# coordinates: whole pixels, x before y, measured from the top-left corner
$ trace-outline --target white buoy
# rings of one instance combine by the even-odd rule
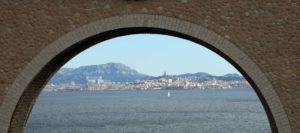
[[[170,97],[170,93],[169,90],[167,96]]]

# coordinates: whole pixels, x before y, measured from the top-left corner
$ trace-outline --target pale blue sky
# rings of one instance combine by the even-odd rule
[[[124,64],[142,73],[154,76],[162,75],[164,71],[171,75],[176,74],[191,73],[202,72],[206,72],[215,75],[223,75],[229,73],[236,73],[240,74],[233,66],[220,56],[206,48],[193,42],[183,39],[171,36],[154,34],[136,34],[132,35],[128,35],[111,39],[100,43],[93,46],[77,55],[71,60],[62,67],[75,68],[81,66],[88,65],[103,64],[112,62]]]

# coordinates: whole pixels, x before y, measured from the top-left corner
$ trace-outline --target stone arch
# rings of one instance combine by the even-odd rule
[[[81,27],[68,33],[49,45],[38,54],[24,69],[17,77],[8,90],[2,104],[0,112],[1,116],[0,130],[4,132],[23,132],[27,120],[33,105],[42,88],[53,74],[66,62],[78,53],[98,42],[118,36],[139,33],[154,33],[172,35],[187,39],[201,44],[222,56],[236,67],[247,79],[255,90],[263,105],[268,116],[271,127],[273,132],[283,132],[290,133],[291,129],[288,118],[279,98],[263,71],[241,50],[234,44],[229,41],[225,38],[199,25],[182,20],[174,18],[156,15],[133,14],[131,15],[117,16],[99,20]]]

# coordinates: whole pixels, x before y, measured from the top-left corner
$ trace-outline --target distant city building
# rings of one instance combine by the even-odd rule
[[[166,71],[165,71],[162,76],[163,77],[167,77],[167,75]]]
[[[97,78],[97,84],[100,84],[104,82],[104,79],[103,81],[102,76],[99,76],[98,80]]]

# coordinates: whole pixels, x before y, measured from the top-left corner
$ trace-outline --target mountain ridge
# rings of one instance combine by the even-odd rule
[[[109,82],[133,82],[139,80],[145,80],[155,78],[155,76],[151,76],[146,74],[141,73],[133,69],[126,65],[119,63],[114,63],[113,62],[109,63],[96,65],[90,65],[82,66],[75,68],[62,68],[50,79],[49,83],[56,84],[62,84],[74,82],[76,84],[86,84],[90,81],[95,80],[93,81],[99,80]],[[198,72],[196,73],[189,73],[174,75],[168,75],[168,76],[184,78],[188,78],[195,79],[201,81],[206,81],[214,79],[223,80],[227,81],[228,80],[245,80],[243,77],[235,73],[229,73],[222,76],[216,76],[203,72]]]

